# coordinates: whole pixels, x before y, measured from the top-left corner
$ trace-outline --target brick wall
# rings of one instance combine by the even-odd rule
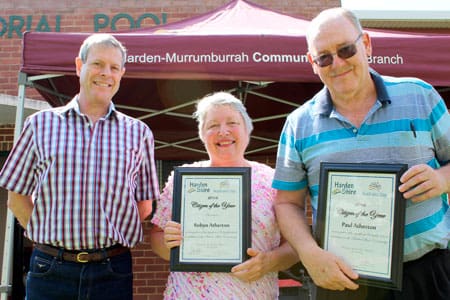
[[[14,124],[0,124],[0,152],[3,151],[8,151],[12,148],[14,137]]]
[[[134,284],[134,300],[154,300],[161,299],[165,286],[169,272],[169,267],[168,262],[158,257],[151,249],[149,239],[149,234],[151,227],[151,223],[147,220],[143,224],[145,235],[144,242],[132,250],[133,262]]]
[[[36,31],[39,25],[43,26],[42,17],[45,16],[45,24],[50,31],[56,31],[57,26],[61,32],[94,32],[93,20],[95,15],[102,14],[111,20],[115,16],[119,14],[125,14],[136,20],[144,13],[151,13],[162,19],[164,13],[167,23],[184,19],[207,12],[229,2],[229,0],[154,0],[150,1],[138,0],[104,0],[93,1],[77,0],[73,1],[63,0],[43,0],[39,1],[23,0],[0,0],[1,13],[0,18],[0,53],[0,94],[17,96],[17,82],[22,50],[21,39],[18,35],[28,27],[31,31]],[[145,236],[145,241],[133,250],[134,286],[135,300],[148,300],[161,299],[168,273],[168,264],[153,253],[148,240],[151,223],[147,220],[144,224]],[[290,15],[309,19],[323,8],[341,5],[339,0],[281,0],[277,1],[269,0],[252,0],[252,2]],[[0,151],[11,150],[15,125],[1,125],[2,121],[0,119]],[[115,23],[117,30],[130,30],[130,22],[125,19],[121,19]],[[27,88],[25,97],[37,100],[43,100],[33,88]],[[23,30],[11,30],[11,24],[7,24],[11,17],[15,18],[15,26],[20,28],[20,22],[23,22]],[[141,27],[150,27],[156,25],[152,19],[146,19],[141,23]],[[113,31],[110,27],[98,31],[104,32]]]

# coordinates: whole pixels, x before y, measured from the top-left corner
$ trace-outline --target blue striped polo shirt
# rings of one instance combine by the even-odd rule
[[[377,100],[358,129],[354,126],[334,109],[328,90],[324,88],[311,99],[295,110],[288,116],[280,136],[273,187],[280,190],[296,190],[308,188],[310,192],[314,219],[317,207],[319,188],[320,162],[359,163],[403,163],[411,166],[425,163],[436,169],[450,161],[450,117],[443,99],[431,85],[416,78],[399,78],[381,76],[371,69],[371,75],[376,87]],[[436,248],[448,248],[450,237],[450,216],[448,196],[444,195],[419,203],[413,203],[408,199],[406,205],[404,253],[404,261],[413,260]]]

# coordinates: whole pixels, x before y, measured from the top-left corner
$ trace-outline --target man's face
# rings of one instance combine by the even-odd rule
[[[364,34],[359,38],[360,32],[346,19],[342,17],[328,21],[320,26],[316,33],[310,41],[310,51],[308,55],[314,71],[328,88],[333,95],[341,95],[356,92],[364,88],[364,84],[363,80],[367,78],[368,68],[367,55],[370,54],[370,41],[368,36]],[[327,54],[332,54],[332,64],[322,67],[313,61],[318,57]],[[354,45],[356,52],[353,56],[346,58],[339,57],[338,52],[342,53],[342,49]]]
[[[80,84],[80,98],[84,101],[109,104],[112,98],[118,90],[120,85],[120,81],[126,69],[122,67],[122,55],[119,49],[112,47],[97,45],[90,48],[85,64],[77,56],[76,63],[77,76],[79,76]]]

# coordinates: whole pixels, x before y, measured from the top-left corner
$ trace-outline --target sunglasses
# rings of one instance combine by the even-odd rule
[[[362,36],[364,34],[360,33],[354,42],[350,44],[344,46],[338,49],[336,53],[333,53],[323,54],[313,58],[313,62],[319,66],[320,67],[324,67],[328,66],[332,64],[334,59],[334,55],[336,55],[340,58],[342,59],[346,59],[350,58],[356,54],[357,53],[357,49],[356,44]]]

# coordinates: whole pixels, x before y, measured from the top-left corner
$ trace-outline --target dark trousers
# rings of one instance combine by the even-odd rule
[[[89,299],[96,300],[130,300],[133,298],[132,291],[132,279],[133,281],[131,255],[129,251],[124,253],[104,260],[104,261],[92,263],[78,263],[66,261],[34,249],[30,261],[30,270],[27,275],[26,290],[26,300],[85,300]]]
[[[360,285],[359,289],[355,291],[333,291],[317,288],[316,300],[450,300],[450,251],[446,249],[435,250],[416,260],[404,263],[403,270],[403,275],[402,290],[400,291],[372,287]]]

